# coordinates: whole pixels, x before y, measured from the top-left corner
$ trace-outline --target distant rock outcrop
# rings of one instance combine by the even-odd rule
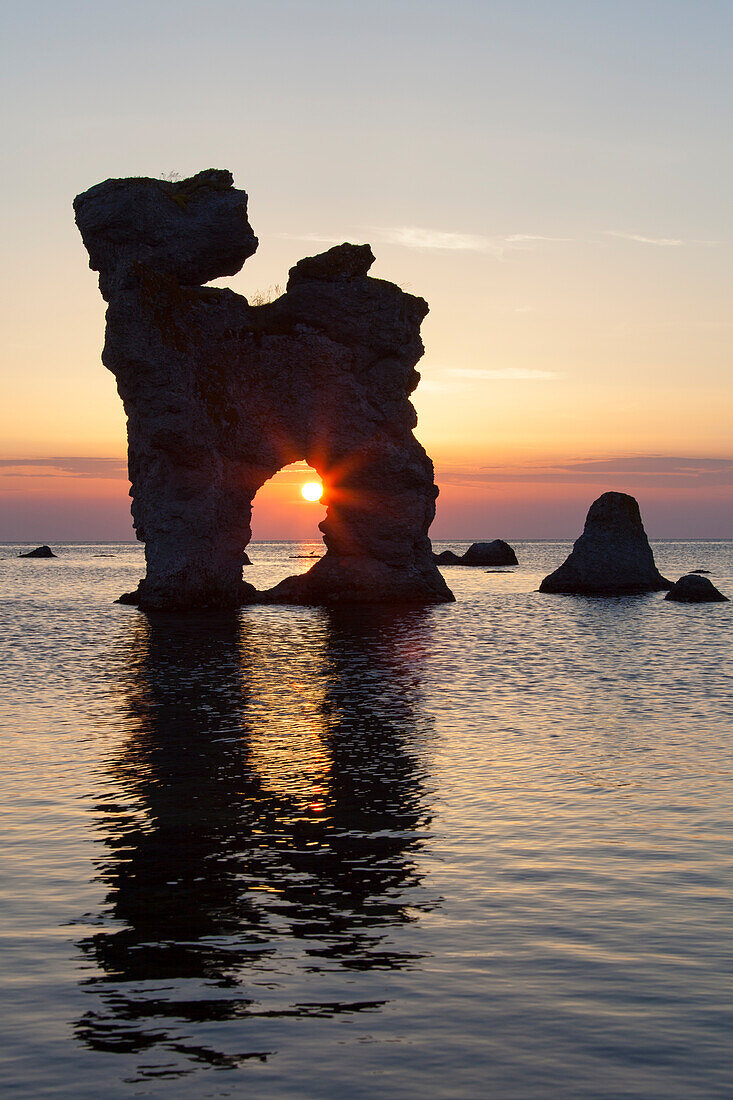
[[[472,544],[463,556],[462,564],[474,566],[501,565],[511,565],[518,564],[516,553],[510,545],[501,539],[496,539],[490,542],[478,542]]]
[[[463,563],[463,558],[452,551],[447,550],[437,554],[433,553],[433,561],[438,564],[449,565],[459,565]]]
[[[236,273],[259,244],[247,220],[247,194],[234,188],[230,172],[211,169],[178,183],[146,178],[107,180],[75,198],[76,220],[109,307],[103,362],[115,375],[128,418],[128,447],[133,517],[138,539],[145,543],[147,574],[134,597],[143,609],[236,606],[262,597],[242,579],[243,553],[251,537],[252,500],[262,485],[284,466],[303,459],[321,475],[327,514],[321,525],[327,552],[306,574],[288,579],[262,598],[297,603],[343,603],[353,601],[445,602],[453,597],[432,560],[428,531],[436,510],[432,462],[412,433],[417,418],[408,397],[420,381],[415,366],[423,351],[419,327],[428,309],[425,301],[367,273],[375,259],[368,245],[342,244],[292,267],[286,292],[273,302],[254,306],[230,290],[200,285],[215,278]]]
[[[708,578],[697,573],[691,573],[683,576],[673,585],[665,597],[666,600],[687,603],[718,602],[729,602],[728,598],[719,591]]]
[[[616,492],[607,492],[592,503],[587,516],[583,533],[575,543],[572,552],[560,567],[542,581],[539,591],[549,593],[600,595],[618,595],[649,592],[671,588],[671,583],[658,572],[642,522],[638,504],[633,496]]]
[[[57,555],[53,553],[53,552],[49,546],[44,544],[27,553],[24,553],[17,555],[21,558],[55,558]]]
[[[518,561],[514,550],[509,544],[499,538],[490,542],[474,542],[465,553],[460,556],[449,550],[433,555],[433,559],[436,563],[447,565],[484,566],[517,565]]]

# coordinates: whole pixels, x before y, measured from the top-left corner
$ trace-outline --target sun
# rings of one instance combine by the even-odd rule
[[[315,502],[320,500],[323,492],[323,486],[318,482],[306,482],[301,487],[301,494],[305,500]]]

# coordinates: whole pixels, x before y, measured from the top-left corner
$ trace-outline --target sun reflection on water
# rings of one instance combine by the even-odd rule
[[[265,639],[258,641],[250,635],[252,658],[258,665],[262,690],[252,705],[258,715],[264,710],[266,720],[253,720],[248,745],[248,763],[258,776],[263,789],[280,798],[293,800],[299,812],[322,813],[328,803],[332,759],[326,739],[324,720],[325,679],[320,671],[324,661],[325,638],[317,622],[300,623],[301,637],[297,646],[288,645],[288,638],[281,639],[273,623]]]

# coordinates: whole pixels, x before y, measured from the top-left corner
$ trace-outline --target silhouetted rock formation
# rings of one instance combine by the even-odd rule
[[[671,583],[659,574],[643,525],[637,501],[630,495],[608,491],[592,503],[587,516],[583,533],[575,543],[571,554],[559,568],[542,581],[539,591],[551,593],[601,595],[615,595],[647,592],[671,588]]]
[[[27,553],[19,554],[19,558],[55,558],[57,555],[53,553],[49,546],[44,544]]]
[[[108,180],[77,197],[74,204],[77,222],[109,307],[103,362],[115,375],[128,418],[128,444],[133,518],[138,538],[146,544],[147,573],[135,597],[143,609],[234,606],[260,597],[242,578],[243,552],[249,541],[252,501],[259,488],[283,466],[304,459],[321,475],[328,512],[321,526],[327,551],[308,573],[285,581],[264,598],[283,602],[320,603],[405,600],[435,603],[453,598],[432,560],[428,535],[437,496],[431,460],[411,433],[417,418],[408,398],[420,379],[414,368],[423,351],[419,331],[427,303],[367,274],[374,258],[368,245],[344,244],[299,262],[291,271],[286,293],[271,303],[253,306],[230,290],[200,286],[202,282],[237,272],[259,243],[247,220],[247,194],[234,188],[231,173],[212,169],[177,183],[148,179]]]
[[[719,591],[706,576],[701,576],[696,573],[692,573],[683,576],[673,585],[665,597],[666,600],[688,603],[715,602],[729,602],[728,598]]]
[[[515,552],[509,544],[499,538],[490,542],[474,542],[464,554],[460,556],[449,550],[433,555],[433,559],[437,564],[454,565],[479,566],[514,565],[518,564]]]

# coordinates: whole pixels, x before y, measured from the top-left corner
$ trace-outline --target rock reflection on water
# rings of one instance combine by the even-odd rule
[[[75,1025],[76,1037],[96,1050],[135,1053],[161,1048],[167,1060],[150,1073],[181,1073],[203,1064],[224,1067],[275,1052],[273,1027],[253,1027],[254,1020],[378,1010],[384,999],[359,996],[366,972],[413,967],[420,956],[397,948],[391,933],[431,906],[415,863],[429,819],[430,720],[422,714],[415,652],[423,647],[429,620],[421,610],[396,619],[386,612],[261,609],[228,619],[187,624],[130,616],[120,658],[122,700],[129,727],[126,739],[110,756],[107,787],[96,800],[95,813],[106,850],[97,867],[110,907],[100,918],[100,929],[78,945],[96,973],[84,982],[96,1002]],[[238,1020],[236,1031],[215,1027]]]

